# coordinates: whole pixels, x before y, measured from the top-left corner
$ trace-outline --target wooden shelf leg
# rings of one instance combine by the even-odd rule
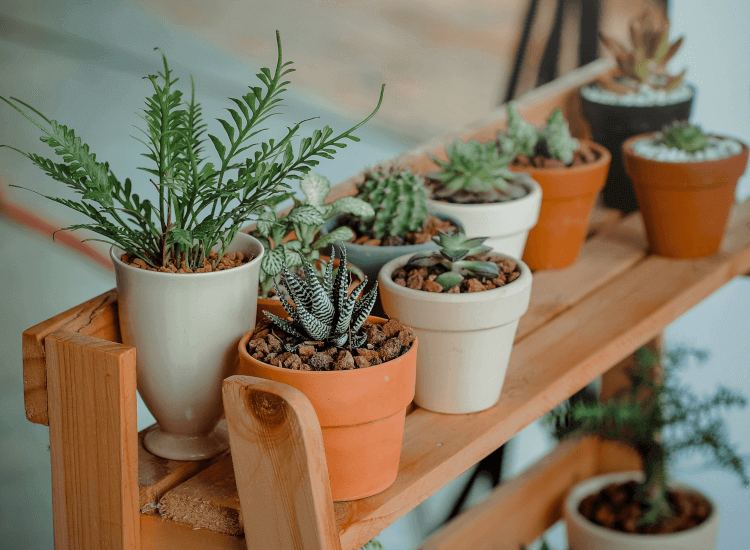
[[[138,503],[138,453],[135,348],[79,334],[58,331],[45,338],[52,478],[55,550],[140,550],[140,521]]]
[[[253,377],[236,375],[226,379],[223,384],[223,399],[230,439],[232,458],[241,506],[247,548],[269,550],[342,550],[334,519],[334,511],[321,430],[312,404],[300,391],[288,385]]]

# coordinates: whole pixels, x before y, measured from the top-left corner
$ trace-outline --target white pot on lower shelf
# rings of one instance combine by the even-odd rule
[[[504,202],[481,204],[458,204],[429,199],[427,206],[428,210],[449,216],[461,223],[468,238],[479,237],[488,237],[484,244],[490,247],[497,252],[516,258],[522,258],[529,231],[537,224],[542,200],[542,190],[538,183],[525,173],[519,173],[516,180],[530,188],[530,193],[520,198]]]
[[[226,252],[241,252],[255,259],[238,267],[209,273],[177,274],[149,271],[130,266],[120,261],[123,251],[113,248],[110,253],[116,272],[120,328],[123,343],[136,348],[137,387],[146,405],[159,424],[145,436],[144,445],[151,452],[160,457],[177,460],[199,460],[215,456],[229,448],[226,426],[216,426],[223,414],[221,384],[238,366],[238,344],[242,336],[255,328],[259,272],[264,247],[258,240],[244,233],[238,233]]]
[[[456,414],[476,412],[490,408],[497,403],[502,389],[519,319],[528,310],[533,276],[526,264],[505,254],[493,254],[514,260],[520,265],[521,274],[516,280],[500,288],[478,292],[457,294],[435,293],[403,287],[392,281],[393,271],[407,263],[411,255],[404,255],[389,262],[381,269],[378,280],[384,312],[412,327],[420,340],[417,358],[416,391],[414,401],[420,407],[439,413]]]
[[[688,485],[680,483],[669,484],[674,488],[699,494],[709,502],[712,508],[711,514],[704,522],[688,530],[667,534],[634,534],[617,531],[594,524],[583,516],[578,510],[581,501],[590,495],[597,493],[606,486],[613,483],[623,483],[634,480],[642,483],[643,473],[639,471],[606,474],[594,477],[577,484],[566,497],[563,513],[566,522],[569,547],[574,550],[716,550],[720,516],[718,505],[707,495]]]

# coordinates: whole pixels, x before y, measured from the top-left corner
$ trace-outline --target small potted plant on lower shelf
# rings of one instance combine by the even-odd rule
[[[710,255],[719,250],[735,195],[738,180],[745,171],[748,160],[748,145],[729,137],[705,134],[699,126],[683,121],[668,125],[660,132],[632,137],[624,143],[622,150],[626,170],[633,182],[642,214],[651,251],[660,255],[678,258],[692,258]]]
[[[632,186],[625,173],[621,153],[622,142],[637,134],[656,131],[675,120],[685,120],[689,118],[696,89],[684,82],[685,70],[677,74],[671,74],[667,66],[682,44],[682,38],[669,42],[669,20],[660,9],[650,6],[630,22],[629,31],[632,44],[629,48],[604,34],[600,35],[602,42],[615,56],[618,67],[614,74],[581,88],[580,93],[583,114],[590,123],[594,141],[603,145],[612,153],[612,160],[608,178],[602,194],[604,205],[628,213],[637,210],[638,206]]]
[[[486,244],[496,251],[518,258],[522,256],[527,237],[531,228],[537,223],[542,197],[541,188],[528,174],[510,171],[507,164],[516,156],[514,152],[500,153],[495,142],[483,144],[473,140],[466,143],[458,141],[446,147],[448,161],[431,158],[441,169],[427,174],[426,184],[430,193],[427,205],[428,210],[450,216],[459,222],[469,238],[487,236]]]
[[[646,347],[636,353],[636,365],[630,373],[631,386],[607,402],[580,401],[568,409],[555,410],[550,418],[558,435],[589,434],[618,441],[630,446],[640,455],[643,471],[601,475],[580,483],[573,488],[566,499],[564,509],[570,547],[576,550],[659,550],[667,548],[701,550],[715,550],[719,523],[719,511],[716,503],[706,495],[687,485],[671,481],[667,470],[675,454],[701,452],[711,454],[716,464],[737,474],[744,485],[750,483],[743,460],[730,445],[724,421],[715,414],[716,409],[746,405],[745,398],[726,388],[721,388],[713,397],[701,398],[678,384],[673,373],[693,351],[681,350],[664,357],[664,370],[654,371],[659,357]]]
[[[262,67],[257,76],[261,84],[240,98],[231,98],[236,107],[229,109],[231,120],[218,119],[226,134],[225,140],[208,133],[192,82],[189,96],[185,100],[163,55],[163,72],[147,77],[153,88],[142,115],[146,124],[142,141],[154,166],[141,169],[149,175],[143,181],[119,180],[106,163],[100,161],[70,128],[48,119],[20,100],[0,98],[36,125],[43,133],[41,140],[54,149],[57,160],[19,151],[54,179],[81,196],[76,200],[47,196],[90,219],[65,229],[87,229],[109,245],[117,282],[119,326],[124,344],[137,348],[137,382],[140,395],[159,424],[144,437],[144,446],[155,455],[175,460],[198,460],[212,457],[228,449],[228,432],[217,425],[223,413],[221,383],[236,368],[236,342],[255,325],[259,271],[264,251],[260,241],[238,230],[290,188],[284,180],[297,179],[318,163],[317,158],[328,158],[348,140],[359,141],[352,133],[376,113],[383,99],[368,118],[337,136],[328,126],[303,139],[296,155],[291,140],[300,131],[301,123],[289,127],[281,140],[258,140],[262,122],[272,115],[288,83],[284,78],[293,71],[283,59],[280,38],[277,32],[277,63],[274,71]],[[210,163],[206,146],[210,140],[220,165]],[[152,200],[139,193],[151,190],[153,184]]]
[[[264,313],[267,319],[240,341],[240,373],[289,384],[304,393],[312,403],[321,425],[333,499],[338,501],[359,499],[381,492],[393,483],[397,475],[406,408],[413,399],[418,341],[413,330],[395,319],[390,320],[369,316],[376,298],[377,284],[358,300],[366,285],[366,279],[348,295],[348,272],[340,269],[335,279],[332,275],[333,262],[328,262],[322,282],[317,279],[309,262],[301,264],[306,276],[303,280],[282,266],[282,282],[294,305],[276,288],[280,299],[275,309]],[[346,263],[346,251],[343,247],[341,262]]]
[[[516,156],[510,165],[511,170],[528,173],[542,188],[542,202],[538,222],[530,231],[522,258],[532,270],[565,268],[573,264],[577,258],[588,231],[589,218],[599,193],[606,181],[611,155],[604,147],[589,140],[572,138],[567,124],[560,109],[553,111],[544,127],[538,130],[534,125],[524,121],[513,105],[509,103],[507,131],[498,133],[498,146],[501,152],[514,151]]]
[[[454,414],[477,412],[493,406],[498,400],[502,388],[518,322],[528,308],[532,279],[531,271],[524,263],[507,255],[498,253],[483,244],[485,237],[467,239],[462,232],[450,235],[442,233],[434,239],[440,249],[394,259],[381,269],[379,277],[382,304],[386,314],[400,319],[413,328],[420,340],[417,362],[417,376],[415,402],[418,406],[436,412]]]
[[[428,195],[423,176],[413,173],[407,168],[382,167],[366,173],[362,182],[357,185],[357,197],[372,206],[373,212],[369,215],[342,214],[329,221],[323,229],[323,234],[349,227],[354,234],[349,240],[342,237],[336,240],[346,241],[347,253],[351,262],[362,269],[368,277],[375,277],[385,263],[406,253],[414,253],[437,248],[432,238],[442,231],[450,232],[461,226],[457,221],[443,214],[428,212]]]
[[[303,202],[296,199],[290,213],[280,216],[270,206],[259,216],[256,229],[250,233],[261,242],[265,249],[265,255],[261,263],[259,293],[260,311],[278,302],[273,283],[280,277],[284,265],[303,279],[305,275],[301,267],[304,262],[312,263],[317,278],[322,280],[329,258],[320,254],[321,250],[325,250],[338,241],[347,241],[355,235],[349,227],[342,227],[330,232],[320,232],[326,221],[340,214],[368,217],[374,215],[374,210],[368,203],[356,197],[343,197],[324,205],[331,188],[329,180],[320,174],[309,172],[300,178],[300,188],[306,198]],[[363,281],[365,276],[358,266],[348,263],[346,269],[356,277],[355,283]],[[338,259],[334,263],[334,276],[338,269]]]

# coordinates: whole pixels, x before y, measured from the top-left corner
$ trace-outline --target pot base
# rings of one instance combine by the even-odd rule
[[[209,433],[197,436],[173,434],[164,431],[157,425],[145,435],[143,442],[144,447],[154,455],[167,459],[185,461],[194,461],[208,459],[216,456],[229,449],[229,440],[226,422],[222,421]]]

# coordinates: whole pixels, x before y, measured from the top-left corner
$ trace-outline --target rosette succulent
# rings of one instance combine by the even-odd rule
[[[294,305],[284,297],[275,281],[273,283],[280,298],[281,303],[291,320],[283,319],[269,312],[263,312],[274,324],[297,341],[284,344],[287,351],[295,352],[300,344],[306,341],[319,341],[328,342],[337,347],[360,348],[366,341],[366,335],[361,329],[371,310],[374,305],[377,293],[377,281],[371,290],[358,300],[364,289],[367,282],[366,278],[347,296],[349,278],[346,270],[339,270],[334,279],[332,269],[335,253],[334,249],[321,281],[316,276],[312,265],[306,261],[301,264],[305,275],[304,279],[292,274],[286,266],[282,264],[282,282],[292,300]],[[341,263],[346,266],[346,250],[342,247]]]
[[[459,284],[467,277],[496,278],[499,274],[499,268],[495,262],[470,260],[466,258],[490,251],[490,247],[482,244],[488,237],[479,237],[468,239],[461,230],[450,234],[442,232],[432,240],[438,245],[440,249],[414,254],[405,266],[426,267],[432,267],[440,264],[449,270],[439,275],[435,280],[446,291]]]
[[[360,217],[372,217],[375,213],[371,205],[356,197],[342,197],[329,204],[324,204],[331,187],[329,180],[322,175],[310,172],[300,178],[300,187],[307,200],[303,202],[295,199],[294,208],[285,216],[278,217],[274,210],[268,209],[260,215],[253,235],[261,241],[266,251],[261,264],[261,296],[267,296],[274,280],[282,271],[283,266],[290,268],[302,266],[305,261],[313,263],[320,258],[320,250],[340,241],[345,242],[354,237],[354,232],[348,227],[340,227],[329,233],[317,238],[320,230],[327,220],[340,213],[347,213]],[[297,239],[282,242],[293,230]],[[319,279],[323,276],[323,269],[313,268]],[[356,274],[362,281],[365,275],[357,269]]]
[[[413,174],[409,168],[403,169],[379,170],[366,174],[364,181],[358,185],[358,196],[374,207],[374,216],[361,218],[360,231],[372,234],[375,238],[382,239],[388,235],[404,236],[409,232],[415,232],[422,229],[427,215],[427,205],[428,193],[422,176]]]
[[[431,179],[441,183],[442,187],[434,191],[435,198],[446,198],[460,191],[464,191],[476,193],[492,193],[498,190],[505,190],[509,182],[514,180],[516,176],[507,166],[514,158],[515,152],[499,152],[495,143],[491,142],[482,144],[474,140],[465,143],[458,140],[447,146],[446,150],[449,160],[442,161],[434,157],[430,158],[442,169],[428,174]]]
[[[672,148],[680,149],[689,153],[693,153],[704,149],[709,145],[707,136],[700,126],[691,124],[687,121],[678,121],[664,127],[662,131],[662,139],[663,143]]]

